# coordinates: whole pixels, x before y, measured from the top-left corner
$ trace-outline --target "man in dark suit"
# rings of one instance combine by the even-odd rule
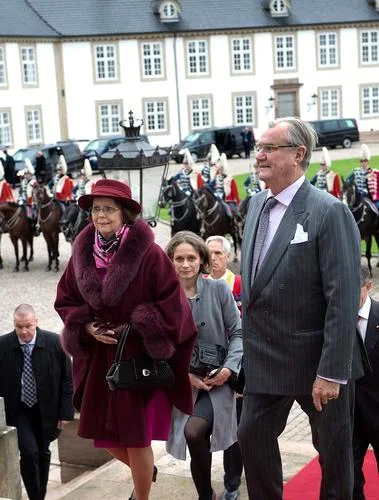
[[[319,452],[322,470],[321,499],[352,499],[353,481],[352,424],[354,377],[363,375],[356,331],[356,318],[359,302],[360,239],[356,224],[348,208],[335,198],[315,188],[306,180],[304,175],[317,139],[316,132],[306,123],[294,117],[276,120],[256,144],[256,158],[260,179],[270,188],[255,195],[250,201],[243,239],[241,263],[242,277],[242,301],[245,383],[244,402],[239,431],[239,438],[250,500],[277,500],[282,498],[282,470],[278,438],[284,429],[291,406],[296,399],[309,417],[314,445]]]
[[[73,420],[71,363],[61,347],[58,334],[42,330],[37,325],[38,321],[32,306],[23,303],[17,307],[14,313],[14,330],[10,333],[0,336],[0,396],[4,398],[7,425],[17,427],[20,453],[20,468],[23,481],[30,500],[41,500],[45,498],[49,472],[50,460],[49,443],[58,437],[60,431],[68,421]]]
[[[353,443],[354,463],[354,500],[365,500],[364,489],[365,480],[362,468],[365,456],[369,445],[373,447],[379,473],[379,302],[369,297],[369,292],[372,286],[372,280],[367,265],[361,265],[361,286],[360,305],[357,328],[364,344],[369,362],[365,376],[356,381],[356,395],[354,421]]]

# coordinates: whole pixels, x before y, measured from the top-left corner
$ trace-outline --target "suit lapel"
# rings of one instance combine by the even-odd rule
[[[294,237],[296,230],[297,223],[303,224],[307,216],[305,204],[306,200],[306,196],[309,191],[309,183],[305,180],[288,207],[280,223],[277,231],[268,250],[263,263],[258,271],[251,289],[249,304],[253,302],[258,296],[261,291],[266,285],[289,246],[291,241]],[[250,261],[250,273],[252,263]],[[250,259],[252,262],[252,254]]]
[[[368,320],[365,341],[365,345],[367,352],[368,356],[371,356],[371,354],[374,350],[379,340],[379,303],[371,298],[371,308]]]

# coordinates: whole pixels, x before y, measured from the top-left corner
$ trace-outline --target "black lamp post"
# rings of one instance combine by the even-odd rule
[[[110,178],[128,182],[132,191],[133,198],[141,204],[142,208],[142,216],[152,227],[156,227],[156,220],[158,216],[159,208],[159,201],[163,180],[165,180],[167,174],[169,158],[169,152],[152,146],[140,138],[140,128],[143,124],[143,119],[138,119],[140,125],[134,126],[133,112],[129,111],[129,126],[123,124],[128,120],[120,120],[119,125],[124,129],[125,135],[125,141],[121,143],[116,147],[102,154],[99,159],[99,168],[100,172],[104,178]]]

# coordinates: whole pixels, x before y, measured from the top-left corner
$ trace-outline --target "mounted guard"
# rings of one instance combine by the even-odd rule
[[[328,149],[324,146],[322,149],[322,154],[320,162],[320,169],[310,182],[317,188],[327,192],[332,195],[341,200],[342,195],[341,180],[340,176],[331,169],[331,161]]]
[[[64,156],[60,154],[58,161],[56,169],[56,174],[52,181],[52,186],[49,186],[53,193],[53,197],[60,207],[63,216],[64,213],[68,204],[72,201],[73,197],[72,193],[73,187],[73,183],[67,174],[67,165]]]
[[[379,171],[371,168],[369,164],[371,156],[369,148],[366,144],[362,144],[361,148],[360,167],[353,170],[346,180],[348,182],[352,180],[354,181],[360,194],[371,202],[370,207],[378,216],[379,212]]]
[[[1,162],[0,163],[0,202],[15,202],[14,196],[11,187],[5,179],[5,173],[4,168]]]
[[[17,202],[19,206],[23,207],[27,218],[30,224],[33,229],[34,236],[39,236],[40,231],[37,225],[37,211],[34,203],[32,195],[33,187],[38,184],[35,178],[34,173],[35,173],[34,168],[30,160],[27,157],[24,162],[24,169],[20,170],[17,174],[21,179]]]
[[[252,196],[257,193],[265,189],[266,189],[265,183],[259,179],[259,173],[257,165],[255,161],[250,163],[250,172],[249,176],[245,179],[244,184],[245,189],[248,196]]]
[[[231,220],[233,218],[240,201],[237,184],[234,178],[229,174],[227,160],[225,153],[222,153],[220,158],[215,167],[214,174],[214,178],[210,181],[209,185],[216,197],[221,201],[226,213]]]
[[[197,189],[197,185],[194,168],[194,162],[190,153],[188,149],[186,148],[179,152],[183,157],[183,166],[178,173],[171,177],[171,179],[177,182],[181,190],[188,196],[192,196],[195,189]]]
[[[197,175],[197,185],[199,189],[203,187],[211,181],[211,173],[214,169],[216,164],[220,158],[220,154],[218,149],[215,144],[212,144],[209,151],[205,162],[201,171]]]

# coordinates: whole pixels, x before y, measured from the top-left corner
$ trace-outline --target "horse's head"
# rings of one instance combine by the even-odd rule
[[[32,191],[32,195],[33,201],[36,205],[42,205],[48,201],[49,201],[49,197],[46,190],[45,186],[36,183],[33,187]]]
[[[359,202],[359,193],[358,193],[356,185],[353,179],[349,179],[351,180],[344,181],[343,184],[343,203],[349,207],[350,208],[357,206]]]
[[[165,203],[171,203],[179,200],[186,196],[180,189],[179,186],[175,180],[171,179],[169,179],[166,184],[166,185],[162,191],[162,197]]]
[[[209,187],[206,186],[201,188],[194,192],[193,197],[196,206],[201,212],[205,212],[208,209],[213,206],[215,201],[217,201],[216,198],[213,193]]]

